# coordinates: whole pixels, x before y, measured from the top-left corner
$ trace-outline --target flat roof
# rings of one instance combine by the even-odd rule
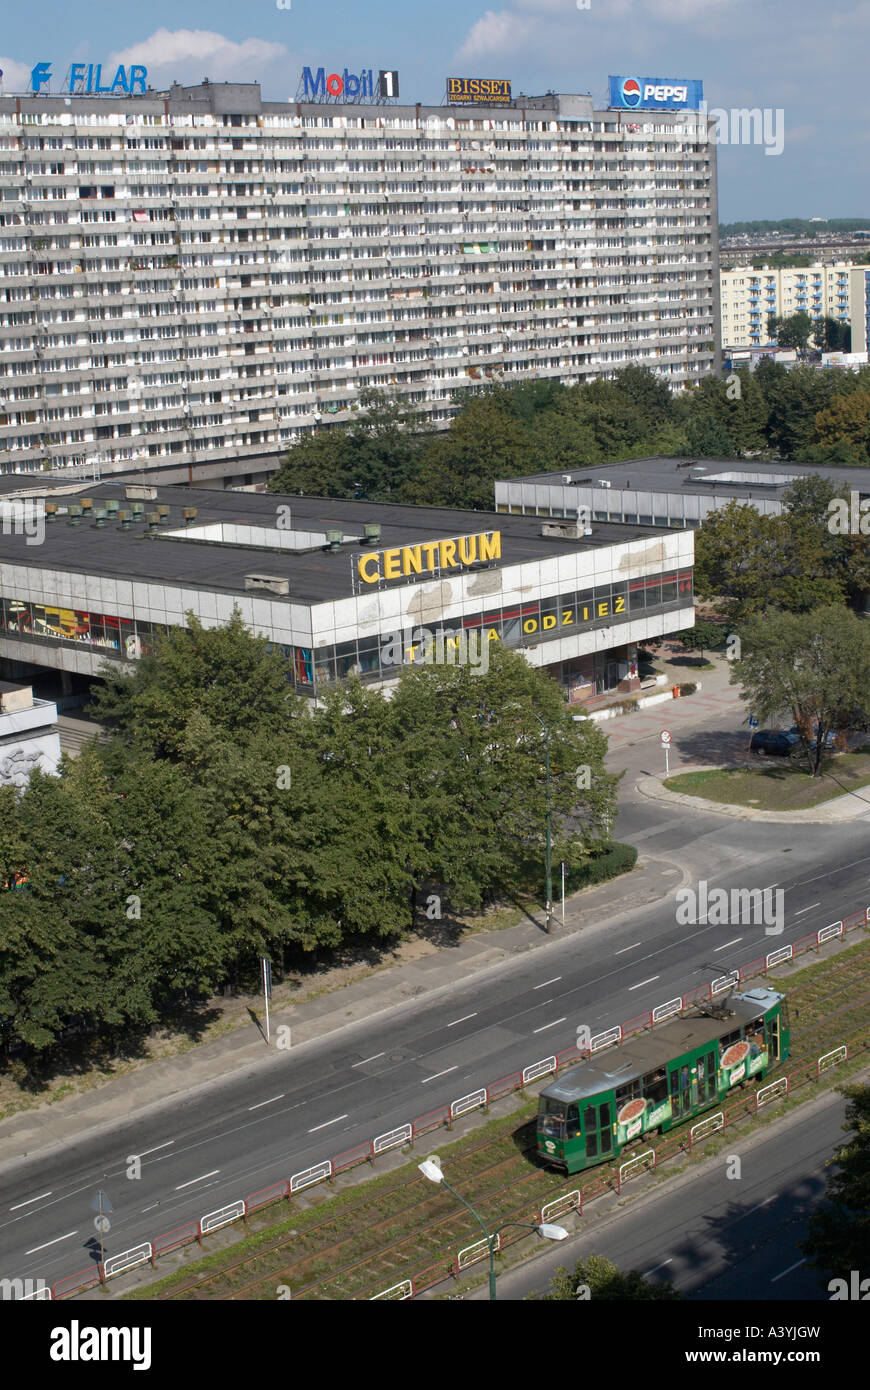
[[[143,502],[145,514],[164,502],[170,510],[155,539],[145,537],[146,525],[140,520],[125,532],[116,520],[100,528],[84,516],[79,526],[70,525],[65,516],[45,525],[45,543],[36,547],[24,533],[6,532],[0,520],[0,561],[106,577],[168,583],[219,592],[245,594],[245,575],[267,573],[290,581],[285,601],[310,605],[353,596],[351,554],[497,530],[502,533],[502,558],[490,563],[494,569],[640,540],[662,538],[662,528],[593,522],[591,536],[574,539],[541,536],[543,518],[479,511],[172,486],[153,486],[155,497]],[[365,523],[380,523],[382,533],[378,542],[345,541],[337,553],[320,548],[300,553],[206,541],[167,538],[163,533],[184,529],[183,508],[196,507],[195,528],[214,522],[276,528],[280,506],[289,507],[292,529],[307,532],[341,528],[347,535],[362,535]],[[61,506],[90,496],[95,502],[117,499],[125,510],[130,508],[125,485],[111,480],[81,485],[67,498],[57,497],[50,486],[43,493]]]
[[[598,1059],[582,1062],[542,1090],[541,1095],[563,1101],[577,1100],[619,1087],[634,1078],[660,1068],[680,1055],[731,1032],[765,1013],[780,996],[768,991],[757,991],[759,997],[733,995],[728,1002],[733,1011],[730,1017],[720,1019],[700,1015],[677,1017],[662,1024],[653,1031],[633,1036]]]
[[[870,493],[870,468],[793,464],[788,462],[746,459],[715,459],[682,457],[649,457],[562,469],[503,480],[499,483],[539,483],[562,485],[565,477],[570,473],[572,485],[597,487],[600,479],[609,481],[614,490],[621,489],[660,492],[688,492],[704,496],[724,495],[750,499],[765,497],[779,500],[789,484],[779,481],[784,475],[805,476],[816,474],[859,491]],[[747,482],[703,480],[721,474],[743,474]],[[752,477],[769,475],[769,481],[755,482]]]

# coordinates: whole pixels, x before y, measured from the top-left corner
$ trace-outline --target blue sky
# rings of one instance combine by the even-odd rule
[[[144,62],[152,87],[203,79],[260,81],[267,99],[293,98],[303,63],[357,71],[362,67],[399,69],[403,101],[441,101],[447,75],[507,77],[516,92],[590,92],[603,99],[608,74],[702,78],[709,108],[758,107],[783,111],[784,147],[780,155],[765,155],[763,145],[719,146],[720,216],[725,221],[754,217],[870,215],[870,117],[862,100],[870,25],[870,0],[649,0],[588,0],[589,9],[578,9],[576,0],[496,0],[492,8],[473,0],[446,0],[422,5],[390,0],[291,0],[292,9],[278,9],[277,0],[155,0],[143,5],[131,0],[43,0],[35,5],[6,5],[0,47],[4,91],[25,90],[33,63],[51,60],[56,80],[72,61]]]

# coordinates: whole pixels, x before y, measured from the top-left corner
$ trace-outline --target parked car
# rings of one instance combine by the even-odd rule
[[[760,730],[751,737],[750,750],[761,755],[775,755],[788,756],[798,745],[800,741],[800,734],[791,730]]]
[[[829,730],[826,735],[824,741],[826,749],[830,747],[836,742],[837,734],[833,730]],[[795,735],[799,740],[803,737],[798,726],[793,725],[788,732]],[[818,726],[814,726],[812,737],[813,744],[818,736]]]

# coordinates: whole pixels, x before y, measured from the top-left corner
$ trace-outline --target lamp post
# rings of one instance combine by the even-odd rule
[[[433,1156],[418,1165],[419,1171],[429,1180],[448,1189],[473,1216],[482,1230],[487,1243],[489,1255],[489,1297],[492,1302],[497,1300],[496,1284],[495,1255],[498,1238],[503,1230],[514,1226],[536,1231],[544,1239],[559,1241],[568,1237],[568,1232],[562,1227],[551,1223],[507,1222],[491,1233],[474,1207],[448,1182],[444,1176],[437,1156]]]
[[[552,922],[552,896],[553,898],[551,863],[551,808],[550,785],[550,736],[551,730],[547,728],[539,715],[531,711],[533,716],[541,726],[545,737],[546,797],[546,932],[550,934]]]

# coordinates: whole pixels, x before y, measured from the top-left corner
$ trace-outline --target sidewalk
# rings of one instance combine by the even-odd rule
[[[557,903],[552,935],[544,933],[545,918],[542,910],[511,928],[475,934],[454,949],[435,946],[415,961],[373,970],[368,977],[300,1004],[281,1007],[277,1002],[271,1019],[273,1036],[280,1025],[291,1025],[293,1050],[358,1023],[368,1023],[376,1014],[466,985],[472,977],[521,954],[540,949],[585,930],[603,929],[611,922],[674,893],[684,872],[664,859],[642,856],[632,874],[582,891],[566,902],[566,923],[561,925],[561,905]],[[147,1063],[80,1094],[44,1104],[0,1121],[0,1163],[7,1164],[108,1130],[127,1118],[164,1105],[169,1098],[189,1093],[228,1077],[282,1066],[287,1053],[269,1048],[253,1023],[173,1057]]]
[[[636,790],[648,798],[707,812],[719,813],[733,818],[780,824],[833,824],[870,818],[870,788],[837,796],[815,807],[787,812],[764,811],[737,805],[731,805],[673,791],[663,786],[659,777],[647,776],[639,779],[635,784]],[[717,770],[718,765],[692,765],[691,771]],[[690,770],[682,765],[680,771]]]

